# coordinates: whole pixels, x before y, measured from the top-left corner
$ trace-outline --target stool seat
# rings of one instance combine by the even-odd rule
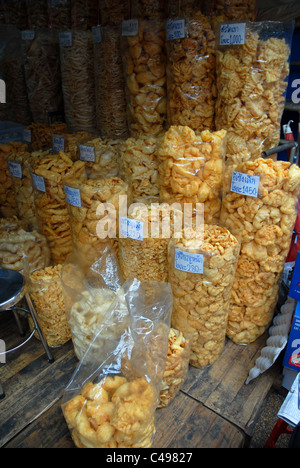
[[[23,276],[17,271],[11,270],[0,269],[0,310],[6,309],[14,305],[21,300],[24,295],[25,289],[25,281]]]

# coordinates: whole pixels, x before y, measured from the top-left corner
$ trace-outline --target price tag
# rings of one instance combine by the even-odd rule
[[[101,43],[102,41],[102,35],[101,26],[100,25],[92,27],[93,42],[96,43]]]
[[[54,152],[64,151],[65,144],[65,140],[64,137],[57,135],[53,134],[52,137],[52,148]]]
[[[72,46],[72,32],[70,31],[59,32],[59,40],[60,46],[64,47],[68,47]]]
[[[243,195],[250,196],[256,198],[258,194],[259,185],[260,181],[260,176],[254,176],[237,172],[234,171],[232,175],[231,191]]]
[[[183,19],[181,20],[168,20],[167,25],[167,40],[171,40],[183,38],[185,37],[185,23]]]
[[[175,249],[175,268],[181,271],[187,272],[188,273],[203,274],[203,255],[201,254],[196,254],[188,252],[185,252],[178,249]]]
[[[122,23],[122,36],[137,36],[138,34],[138,20],[136,19],[132,19],[128,20],[123,20]]]
[[[141,221],[130,219],[129,218],[121,217],[120,220],[120,234],[124,237],[141,241],[143,241],[143,233],[144,223]]]
[[[21,32],[21,36],[22,40],[33,40],[35,36],[35,31],[33,30],[24,30]]]
[[[246,23],[241,23],[237,24],[222,24],[220,30],[220,45],[241,45],[245,44],[246,27]]]
[[[10,160],[8,160],[9,171],[12,177],[22,178],[22,168],[21,164]]]
[[[95,162],[95,148],[91,146],[81,145],[80,146],[80,160],[85,161]]]
[[[26,142],[31,143],[31,130],[27,129],[23,129],[23,140]]]
[[[31,174],[33,185],[37,190],[42,192],[46,192],[45,182],[44,178],[33,173],[31,173]]]
[[[81,201],[80,190],[75,188],[70,187],[65,185],[64,187],[65,195],[67,203],[73,206],[77,207],[81,207]]]

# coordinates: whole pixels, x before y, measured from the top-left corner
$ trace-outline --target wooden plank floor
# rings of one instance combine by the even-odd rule
[[[156,433],[153,448],[242,448],[251,435],[252,428],[263,401],[280,370],[275,366],[246,387],[244,383],[251,368],[265,343],[266,337],[262,337],[256,343],[246,347],[240,347],[228,341],[220,360],[212,366],[202,369],[190,368],[186,381],[182,389],[168,407],[156,410]],[[41,343],[34,337],[23,347],[7,355],[5,364],[0,364],[0,381],[4,388],[6,396],[0,403],[0,448],[75,448],[61,410],[61,400],[64,390],[75,370],[77,363],[71,340],[60,348],[52,349],[55,362],[49,363]],[[8,350],[21,340],[11,313],[0,312],[0,338],[4,339]],[[22,323],[28,323],[25,318]]]

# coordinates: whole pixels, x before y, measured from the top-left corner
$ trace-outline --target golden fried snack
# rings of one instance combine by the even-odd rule
[[[179,18],[188,17],[188,18],[192,17],[195,12],[199,10],[200,10],[199,0],[167,0],[167,10],[168,18]]]
[[[295,165],[291,165],[287,162],[259,159],[242,163],[234,171],[240,174],[259,177],[259,184],[257,197],[231,191],[231,177],[225,181],[222,209],[220,223],[241,239],[241,253],[238,260],[235,278],[233,283],[227,329],[227,336],[236,343],[247,344],[254,341],[265,332],[272,321],[278,295],[281,277],[288,252],[297,212],[297,203],[300,190],[300,169]]]
[[[167,12],[166,4],[165,0],[131,0],[131,15],[133,18],[137,18],[145,20],[162,20],[166,18]]]
[[[124,20],[128,18],[128,2],[123,0],[122,1],[118,0],[101,0],[100,4],[101,22],[102,26],[110,25],[114,25],[118,24]]]
[[[173,310],[171,320],[171,326],[181,331],[186,336],[192,336],[192,342],[190,358],[190,364],[196,367],[202,367],[213,364],[220,356],[224,347],[232,284],[233,284],[240,246],[238,240],[226,229],[218,226],[204,225],[204,236],[196,234],[190,238],[186,236],[179,239],[171,239],[169,247],[169,281],[172,287],[173,295]]]
[[[227,21],[242,20],[255,21],[257,13],[257,0],[216,0],[214,3],[214,7],[213,14],[219,17],[222,17],[223,22]]]
[[[1,144],[0,147],[0,209],[2,217],[9,217],[17,215],[17,205],[11,177],[7,160],[13,152],[14,153],[26,151],[28,146],[25,144],[17,142],[11,142],[8,144]]]
[[[0,261],[1,267],[18,271],[25,273],[30,272],[38,268],[44,268],[48,266],[50,262],[50,254],[47,242],[44,236],[35,231],[28,232],[21,222],[16,219],[16,220],[5,225],[3,223],[0,235]]]
[[[85,161],[85,165],[88,177],[95,179],[107,177],[117,177],[120,171],[119,150],[120,140],[104,139],[100,138],[96,138],[85,142],[82,148],[80,145],[79,154],[79,158],[83,161]],[[91,151],[86,151],[87,149]]]
[[[94,43],[95,90],[96,100],[97,129],[104,138],[127,138],[128,134],[127,115],[124,78],[120,39],[121,37],[121,31],[119,25],[101,27],[102,39],[101,43]]]
[[[95,95],[95,82],[94,69],[93,46],[92,31],[72,31],[72,45],[60,45],[61,74],[64,103],[65,116],[68,128],[72,132],[85,131],[96,135],[96,118]]]
[[[109,177],[101,179],[90,179],[84,176],[81,179],[77,177],[67,177],[64,181],[64,186],[77,190],[79,203],[75,204],[67,203],[71,226],[72,233],[73,249],[81,253],[92,262],[97,260],[105,248],[108,244],[117,249],[117,242],[116,240],[118,225],[119,196],[128,196],[128,185],[122,180],[117,177]],[[115,210],[106,210],[105,204],[109,204]],[[77,162],[82,164],[82,161]],[[101,220],[104,224],[102,226]]]
[[[275,147],[279,144],[281,119],[284,109],[286,88],[289,71],[289,64],[290,48],[285,39],[274,37],[265,40],[260,39],[259,32],[264,33],[264,23],[247,23],[246,34],[246,44],[239,46],[224,46],[217,50],[217,80],[218,96],[216,104],[216,129],[227,129],[228,137],[226,157],[229,165],[259,158],[262,152]]]
[[[63,178],[72,170],[76,173],[77,163],[72,161],[64,152],[60,151],[58,155],[54,155],[48,153],[35,159],[30,166],[30,170],[32,174],[34,190],[34,197],[36,209],[36,214],[39,224],[39,231],[44,234],[48,242],[51,254],[51,259],[54,264],[62,264],[72,249],[72,243],[71,230],[67,205],[65,198],[63,183]]]
[[[30,152],[25,151],[21,152],[12,152],[8,157],[7,161],[8,163],[17,206],[17,212],[20,220],[24,221],[29,231],[34,230],[38,230],[38,222],[36,217],[32,181],[30,171],[27,163],[29,163],[32,156]]]
[[[226,148],[226,131],[223,130],[212,133],[208,130],[197,133],[187,126],[172,126],[165,134],[161,141],[158,149],[160,180],[160,201],[171,204],[179,202],[182,206],[186,203],[191,203],[195,211],[198,204],[204,204],[204,219],[207,224],[213,224],[217,222],[219,218],[221,207],[221,195],[224,159]]]
[[[39,322],[44,336],[47,342],[50,347],[56,347],[62,345],[71,339],[71,333],[66,314],[61,282],[61,277],[62,265],[59,264],[53,267],[49,266],[43,269],[36,270],[29,275],[28,287],[28,291],[33,302],[37,313]],[[33,322],[29,316],[29,324],[32,331],[33,329]],[[38,332],[34,335],[39,339]]]
[[[47,150],[52,148],[52,134],[59,134],[67,132],[67,127],[65,123],[59,122],[55,122],[50,125],[49,124],[33,123],[27,127],[31,134],[31,147],[33,151],[43,150]]]
[[[60,149],[61,150],[68,154],[74,162],[79,159],[78,153],[79,155],[79,145],[84,144],[93,137],[87,132],[83,131],[80,131],[73,134],[68,133],[56,134],[52,134],[52,149],[54,153],[58,153]],[[58,143],[59,150],[56,150],[55,146]],[[59,147],[62,145],[64,147]]]
[[[74,442],[78,448],[150,448],[155,431],[154,424],[154,412],[156,401],[155,394],[151,386],[144,377],[129,381],[121,375],[104,377],[99,383],[88,382],[83,388],[80,394],[74,397],[62,406],[62,410]]]
[[[149,202],[158,202],[160,190],[158,165],[159,167],[159,162],[157,154],[157,141],[156,137],[141,136],[138,138],[129,138],[121,143],[119,149],[121,164],[122,177],[128,182],[130,186],[133,203],[146,201]]]
[[[135,137],[143,134],[155,136],[163,134],[165,127],[167,112],[166,106],[167,102],[166,95],[166,68],[165,39],[165,25],[163,21],[144,21],[140,20],[138,23],[138,36],[122,36],[123,61],[125,74],[125,89],[127,100],[128,117],[129,135]]]
[[[190,356],[190,349],[191,341],[184,337],[181,331],[171,328],[169,334],[168,350],[167,361],[160,392],[158,408],[166,407],[175,397],[184,382],[188,372]]]
[[[162,230],[163,210],[152,205],[145,205],[141,208],[136,208],[127,218],[143,223],[140,241],[130,237],[130,233],[124,239],[121,235],[118,240],[120,269],[125,280],[132,276],[142,281],[159,281],[164,282],[168,281],[168,261],[167,257],[168,245],[168,238],[162,236]]]
[[[194,130],[201,131],[207,129],[211,131],[214,130],[215,105],[217,96],[216,81],[215,35],[211,25],[210,19],[200,13],[196,13],[192,19],[185,20],[185,37],[180,39],[174,39],[166,41],[167,57],[167,115],[168,125],[175,125],[188,126]]]

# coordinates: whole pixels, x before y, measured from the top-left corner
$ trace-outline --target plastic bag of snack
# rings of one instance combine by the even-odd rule
[[[48,6],[50,25],[51,29],[56,30],[63,30],[70,29],[72,21],[71,20],[71,0],[48,0]]]
[[[69,324],[67,318],[62,288],[61,277],[62,265],[55,265],[33,271],[28,277],[27,285],[29,294],[33,302],[43,334],[47,342],[50,347],[57,347],[62,345],[71,339],[71,333]],[[32,319],[28,317],[30,329],[33,330],[34,326]],[[36,338],[40,339],[38,333],[35,333]]]
[[[59,134],[55,133],[52,134],[52,151],[57,154],[61,150],[69,155],[74,162],[79,159],[78,152],[79,154],[79,145],[87,142],[93,137],[88,132],[80,131],[73,134],[67,133],[63,133]]]
[[[27,11],[29,27],[31,29],[44,28],[49,26],[48,5],[48,0],[27,0]]]
[[[259,158],[262,152],[278,146],[280,138],[281,126],[281,120],[284,109],[289,72],[289,62],[291,42],[294,24],[290,22],[285,23],[269,21],[253,23],[249,22],[236,24],[222,24],[218,26],[217,37],[217,81],[218,95],[216,105],[216,128],[227,130],[228,137],[226,155],[227,165],[233,165],[242,162]],[[227,45],[229,39],[234,45]]]
[[[98,24],[97,20],[98,16],[98,3],[93,0],[71,0],[71,23],[72,21],[71,27],[74,29],[83,30],[87,30]]]
[[[160,135],[164,132],[165,128],[167,113],[166,80],[165,25],[163,21],[149,21],[137,20],[133,23],[136,29],[132,32],[124,28],[122,32],[122,53],[125,77],[125,88],[127,104],[129,135],[137,137],[142,134],[156,136]]]
[[[117,297],[94,337],[93,342],[98,344],[95,353],[92,344],[85,354],[65,391],[62,404],[63,413],[76,446],[80,448],[147,448],[151,447],[155,431],[154,416],[158,401],[163,374],[165,369],[172,304],[171,286],[166,283],[148,282],[141,283],[136,278],[123,284],[126,307],[122,307],[122,301]]]
[[[167,11],[166,4],[165,0],[131,0],[131,14],[132,18],[138,18],[144,20],[164,20],[167,15]]]
[[[254,341],[265,332],[272,321],[278,297],[281,278],[289,248],[297,214],[298,197],[300,192],[300,171],[299,167],[288,162],[267,160],[260,158],[254,161],[249,161],[239,164],[224,181],[224,191],[220,224],[226,227],[235,235],[240,236],[241,246],[241,251],[238,261],[236,273],[232,289],[227,329],[227,336],[233,341],[240,344],[248,344]]]
[[[130,6],[128,0],[101,0],[99,10],[100,11],[101,23],[103,26],[120,24],[123,20],[129,17],[130,10]]]
[[[197,133],[187,126],[172,126],[165,134],[160,141],[158,149],[160,181],[160,201],[166,203],[179,203],[183,206],[188,203],[192,204],[193,210],[197,210],[197,204],[204,204],[204,217],[205,223],[210,224],[217,223],[220,215],[221,205],[222,181],[226,148],[226,131],[223,130],[214,132],[207,130]]]
[[[95,179],[106,177],[118,177],[120,171],[119,150],[120,140],[96,138],[79,145],[78,155],[80,160],[85,162],[88,177]]]
[[[215,35],[210,18],[198,12],[192,18],[170,19],[167,24],[167,39],[166,43],[167,59],[167,116],[168,126],[175,125],[188,126],[194,130],[214,130],[215,126],[214,118],[217,93],[216,84],[216,78]]]
[[[121,39],[121,29],[119,25],[101,27],[101,39],[94,35],[94,61],[97,126],[98,131],[103,138],[128,138],[127,111],[126,106],[125,87],[120,39]]]
[[[191,18],[195,12],[200,11],[202,11],[201,0],[167,0],[167,14],[168,18],[180,18],[184,17]]]
[[[223,351],[226,338],[226,330],[231,294],[231,289],[233,284],[240,247],[238,240],[226,228],[210,225],[204,225],[204,232],[196,231],[191,228],[181,238],[169,240],[169,281],[172,287],[173,297],[172,327],[182,331],[183,335],[192,335],[192,343],[190,359],[190,364],[196,367],[204,367],[217,361]]]
[[[31,151],[41,151],[50,150],[52,147],[52,134],[56,134],[67,133],[67,127],[65,123],[61,122],[54,122],[50,124],[33,123],[26,128],[26,141],[30,142]]]
[[[257,14],[259,0],[214,0],[212,7],[212,14],[217,18],[222,19],[222,21],[234,21],[238,20],[251,21],[255,21]]]

